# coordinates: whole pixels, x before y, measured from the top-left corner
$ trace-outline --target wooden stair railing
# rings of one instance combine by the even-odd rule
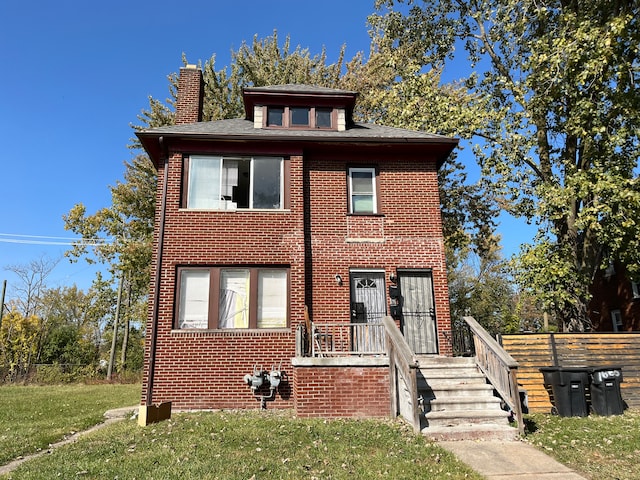
[[[524,424],[517,378],[518,363],[500,345],[473,317],[468,316],[463,318],[470,328],[474,339],[476,361],[479,368],[515,415],[520,435],[524,435]]]
[[[391,412],[392,417],[399,415],[409,422],[417,433],[421,432],[420,407],[418,395],[417,372],[420,364],[402,334],[391,317],[387,316],[382,319],[385,327],[387,353],[389,360],[390,378]]]

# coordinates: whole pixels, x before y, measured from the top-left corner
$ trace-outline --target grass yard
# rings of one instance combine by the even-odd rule
[[[140,384],[128,385],[106,385],[27,386],[0,386],[0,466],[14,459],[48,448],[49,444],[62,439],[66,436],[85,429],[102,422],[104,412],[113,408],[139,405],[141,389]]]
[[[86,478],[91,479],[274,479],[373,479],[377,478],[412,479],[464,479],[477,480],[481,478],[449,453],[418,435],[401,422],[373,420],[349,420],[295,419],[290,412],[253,410],[174,414],[171,420],[142,428],[133,420],[124,420],[83,436],[77,442],[54,449],[52,453],[28,461],[3,478],[16,479]],[[0,464],[48,448],[49,444],[101,422],[104,411],[112,408],[137,405],[140,393],[140,385],[78,385],[53,387],[0,387]],[[592,479],[605,480],[640,480],[640,410],[635,409],[618,416],[574,418],[537,414],[527,416],[527,441],[564,464]]]
[[[76,443],[56,449],[52,454],[24,463],[7,478],[16,479],[87,478],[96,479],[255,479],[369,479],[382,478],[405,479],[482,479],[452,455],[412,432],[407,426],[399,422],[364,420],[339,420],[331,421],[294,419],[290,412],[252,410],[237,412],[209,412],[174,414],[171,420],[142,428],[130,420],[113,424],[84,436]]]
[[[373,479],[377,478],[412,479],[458,479],[481,480],[479,476],[449,453],[418,435],[401,422],[373,420],[304,420],[294,418],[290,411],[253,411],[174,414],[171,420],[142,428],[133,420],[125,420],[81,436],[77,442],[54,449],[52,453],[29,460],[4,477],[10,479],[88,478],[93,479],[263,479]],[[71,433],[85,429],[101,421],[103,412],[111,408],[134,405],[139,401],[140,387],[136,385],[102,385],[98,386],[25,387],[0,387],[0,463],[47,448],[49,444]]]
[[[527,415],[528,433],[525,440],[569,467],[595,480],[640,480],[640,409],[626,410],[623,415],[614,416],[562,417],[551,415],[537,414]]]

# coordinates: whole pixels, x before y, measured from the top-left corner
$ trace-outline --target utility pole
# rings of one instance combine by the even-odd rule
[[[0,302],[0,328],[2,325],[2,321],[4,313],[5,297],[7,282],[5,279],[3,282],[2,292]]]
[[[110,354],[110,358],[108,366],[107,376],[107,380],[111,380],[114,365],[115,361],[115,354],[117,338],[117,331],[119,319],[120,311],[120,305],[122,296],[123,282],[123,274],[121,274],[119,280],[119,281],[116,310],[115,314],[113,330],[113,334]]]
[[[124,325],[124,331],[121,352],[121,368],[126,370],[127,352],[128,342],[130,325],[131,305],[131,291],[132,289],[130,281],[127,281],[127,308],[124,317],[125,322]]]

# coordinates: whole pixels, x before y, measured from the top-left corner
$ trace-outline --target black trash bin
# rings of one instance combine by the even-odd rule
[[[570,417],[577,416],[584,417],[588,415],[587,398],[586,393],[589,386],[589,376],[592,369],[579,367],[544,367],[539,369],[543,373],[545,386],[550,386],[553,394],[553,398],[554,412],[563,417]]]
[[[606,416],[623,414],[624,408],[624,404],[621,395],[620,385],[623,380],[622,371],[621,367],[603,367],[601,368],[593,368],[591,372],[591,384],[590,388],[591,394],[591,406],[595,414]]]

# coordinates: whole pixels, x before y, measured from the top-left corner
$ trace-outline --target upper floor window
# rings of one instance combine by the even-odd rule
[[[332,123],[332,114],[333,110],[329,108],[316,108],[315,111],[316,128],[332,128],[333,124]]]
[[[377,214],[376,172],[374,167],[354,167],[349,169],[349,174],[348,178],[349,184],[349,213],[362,214]]]
[[[185,203],[187,208],[196,209],[226,210],[239,208],[246,209],[283,209],[284,188],[283,157],[248,157],[190,156],[188,164],[188,169],[186,195]]]
[[[323,129],[335,129],[334,112],[332,108],[308,107],[292,107],[268,106],[266,109],[266,126],[278,128],[300,128]]]
[[[640,299],[640,283],[631,281],[632,291],[632,298],[635,299]]]
[[[178,280],[177,327],[181,329],[231,329],[264,328],[285,328],[288,322],[288,269],[275,267],[257,268],[199,268],[182,268],[178,270]]]
[[[295,127],[296,126],[310,126],[310,108],[304,107],[291,107],[290,110],[290,125]]]
[[[267,125],[270,126],[280,126],[280,127],[284,126],[284,107],[269,107],[267,113]]]

